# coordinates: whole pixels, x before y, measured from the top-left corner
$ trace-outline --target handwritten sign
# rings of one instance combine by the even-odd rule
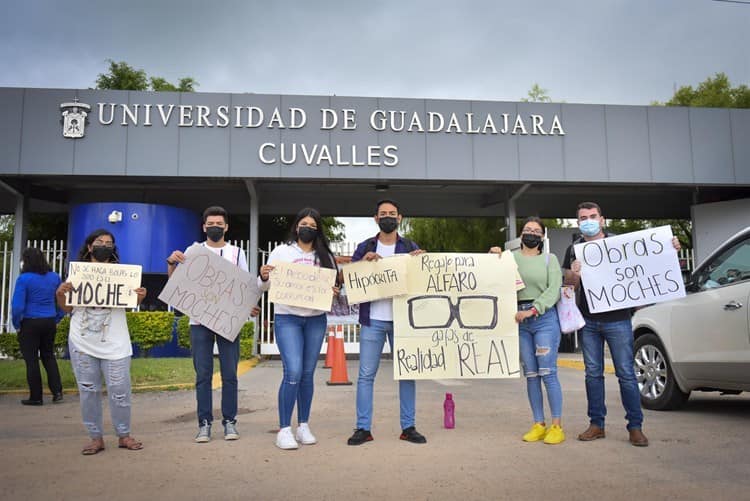
[[[257,286],[257,278],[209,250],[199,245],[193,245],[185,252],[186,262],[177,266],[158,298],[197,322],[230,341],[234,341],[244,323],[248,320],[251,309],[258,301],[262,293]]]
[[[105,307],[112,308],[133,308],[137,306],[137,295],[134,290],[141,286],[142,267],[138,265],[128,265],[104,263],[82,262],[70,262],[69,266],[68,281],[74,286],[66,298],[66,305],[71,306]]]
[[[581,263],[581,272],[584,296],[592,313],[604,312],[660,302],[685,296],[685,292],[677,253],[672,244],[672,233],[669,225],[602,239],[576,244],[574,249],[576,257]]]
[[[335,284],[336,270],[314,266],[282,262],[274,262],[274,269],[270,274],[271,284],[269,294],[270,301],[274,303],[326,311],[330,311],[332,306],[333,292],[332,288]]]
[[[383,299],[407,293],[407,283],[406,279],[407,265],[410,256],[406,254],[372,261],[361,261],[343,266],[344,282],[348,296],[348,301],[353,304]]]
[[[518,327],[514,319],[517,310],[516,291],[517,266],[513,257],[508,251],[501,256],[490,254],[421,254],[409,260],[407,270],[408,295],[394,297],[394,379],[500,378],[519,377]]]

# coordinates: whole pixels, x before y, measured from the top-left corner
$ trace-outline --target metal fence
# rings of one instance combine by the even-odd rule
[[[11,309],[12,293],[16,278],[13,273],[12,263],[16,259],[20,260],[20,256],[15,258],[11,242],[4,241],[0,247],[0,322],[3,333],[12,330],[12,318]],[[35,247],[42,251],[53,270],[62,276],[67,262],[67,251],[64,240],[29,240],[26,247]]]

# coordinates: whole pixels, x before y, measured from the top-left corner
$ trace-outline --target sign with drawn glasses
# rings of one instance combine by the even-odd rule
[[[410,327],[419,329],[428,328],[443,328],[450,327],[454,320],[461,329],[493,329],[497,326],[498,318],[498,298],[490,295],[479,295],[459,296],[454,303],[450,295],[422,295],[420,296],[412,297],[407,300]]]
[[[519,363],[518,330],[514,317],[517,310],[516,293],[517,268],[512,254],[473,254],[426,253],[411,257],[407,270],[407,294],[393,298],[394,326],[394,379],[503,378],[518,377],[520,372]]]

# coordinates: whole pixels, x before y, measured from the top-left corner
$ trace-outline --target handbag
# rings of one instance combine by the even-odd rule
[[[556,304],[556,308],[561,331],[562,333],[566,334],[574,332],[581,328],[585,325],[585,321],[576,303],[576,294],[573,286],[562,286],[560,290],[560,298]],[[549,254],[546,254],[546,261],[547,267],[549,267]]]
[[[562,286],[560,292],[560,298],[556,305],[561,332],[566,334],[571,333],[581,328],[585,325],[585,321],[576,303],[576,298],[574,286]]]

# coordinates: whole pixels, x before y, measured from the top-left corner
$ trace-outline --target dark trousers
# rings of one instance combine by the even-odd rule
[[[49,390],[54,394],[62,393],[62,385],[59,371],[54,352],[54,343],[56,332],[56,325],[55,318],[40,318],[38,319],[23,319],[18,336],[20,348],[26,365],[27,382],[29,387],[31,400],[42,400],[42,381],[39,360],[40,358],[47,374]]]

